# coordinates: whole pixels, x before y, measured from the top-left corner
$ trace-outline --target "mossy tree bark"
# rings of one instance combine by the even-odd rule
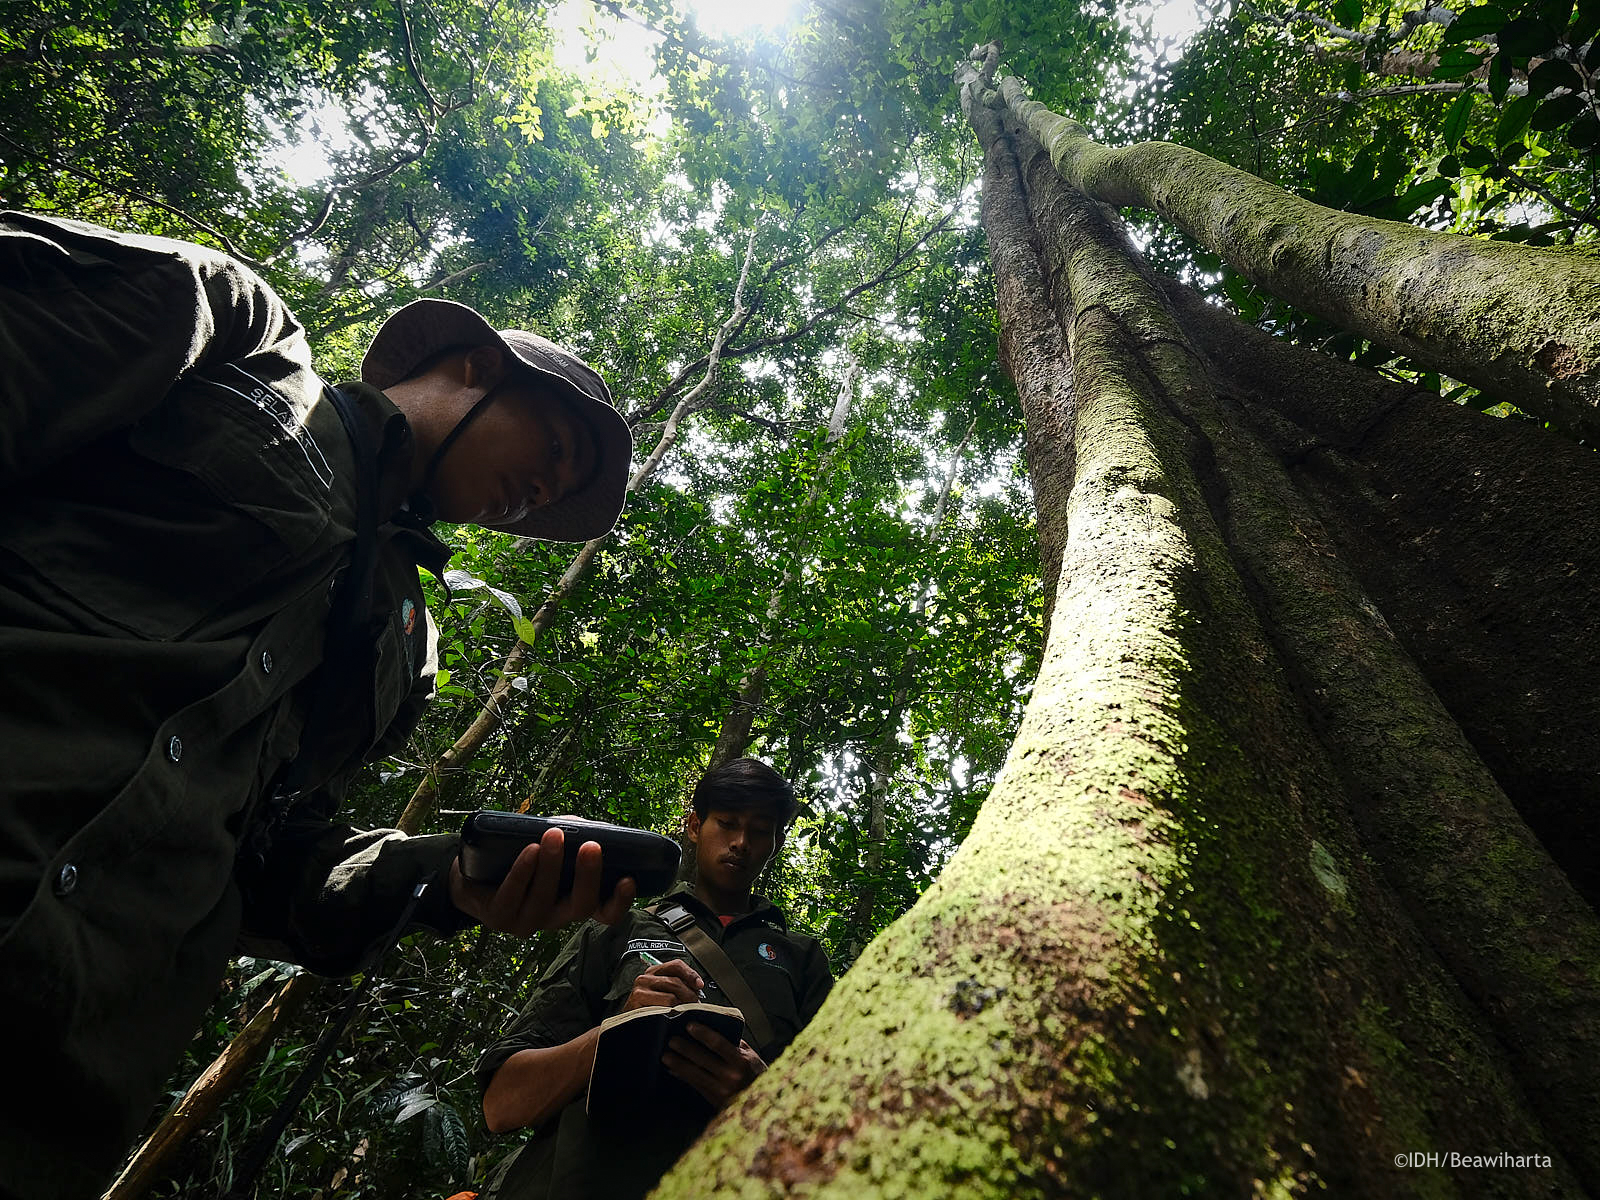
[[[1083,126],[1026,97],[1018,80],[1009,77],[988,95],[1045,147],[1061,175],[1085,196],[1112,204],[1154,209],[1269,293],[1549,421],[1592,445],[1600,445],[1600,261],[1590,254],[1475,239],[1323,208],[1185,146],[1153,141],[1115,150],[1092,142]]]
[[[1041,675],[1006,767],[962,848],[923,900],[868,948],[812,1025],[664,1180],[656,1196],[931,1196],[1182,1195],[1542,1196],[1600,1194],[1600,925],[1593,909],[1600,715],[1600,533],[1594,520],[1600,456],[1528,423],[1495,421],[1343,363],[1270,340],[1147,271],[1128,247],[1115,215],[1068,183],[1034,134],[1038,116],[1006,104],[974,72],[964,92],[985,155],[984,206],[1002,320],[1002,354],[1023,402],[1047,576],[1056,581]],[[1414,1152],[1524,1156],[1515,1166],[1396,1166]]]

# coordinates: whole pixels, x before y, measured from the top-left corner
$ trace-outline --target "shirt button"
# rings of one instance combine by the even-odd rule
[[[68,862],[60,869],[54,885],[54,891],[59,896],[64,897],[75,889],[78,879],[78,870],[74,864]]]
[[[180,737],[175,735],[170,738],[167,748],[167,754],[169,758],[173,763],[177,763],[181,758],[183,751],[183,744]]]
[[[271,674],[274,664],[272,655],[270,651],[263,651],[260,658],[260,666],[264,674]]]

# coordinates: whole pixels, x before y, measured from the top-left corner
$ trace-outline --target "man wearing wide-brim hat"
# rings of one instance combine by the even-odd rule
[[[12,1032],[0,1126],[0,1197],[96,1197],[126,1154],[240,944],[333,975],[366,968],[425,879],[414,922],[447,933],[477,922],[521,934],[592,914],[615,921],[632,897],[627,884],[599,907],[599,846],[585,846],[572,896],[558,899],[559,833],[525,852],[499,888],[467,884],[455,866],[455,837],[354,830],[332,818],[355,770],[403,745],[433,689],[436,633],[424,609],[418,567],[440,574],[451,552],[428,529],[435,519],[560,540],[587,541],[613,526],[625,493],[632,439],[601,378],[571,353],[529,332],[497,331],[469,307],[423,299],[395,312],[372,341],[358,381],[332,389],[315,375],[302,329],[269,287],[237,260],[197,246],[18,213],[0,215],[0,739],[0,1025]]]

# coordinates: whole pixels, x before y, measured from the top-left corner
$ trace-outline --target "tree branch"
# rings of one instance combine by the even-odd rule
[[[405,61],[409,72],[426,99],[431,117],[435,123],[443,113],[443,107],[432,92],[417,62],[414,41],[407,12],[402,0],[395,0],[396,8],[399,18]]]
[[[42,157],[51,168],[77,177],[101,188],[111,194],[132,198],[167,212],[212,236],[227,254],[254,268],[261,268],[266,264],[242,252],[229,237],[211,224],[168,202],[133,188],[118,186],[68,163],[49,155],[41,155],[35,150],[28,150],[1,132],[0,140],[24,156],[36,159]]]
[[[787,436],[789,431],[784,423],[772,420],[749,411],[727,405],[718,405],[716,411],[741,418],[749,422],[763,427],[772,433],[781,436]]]
[[[937,234],[946,230],[957,216],[958,210],[954,208],[946,212],[913,243],[904,249],[879,271],[861,283],[843,293],[833,302],[800,324],[780,333],[728,348],[723,353],[723,360],[744,358],[760,351],[791,342],[807,334],[824,321],[846,311],[851,301],[866,291],[904,275],[906,262]],[[697,372],[703,369],[707,359],[703,357],[688,364],[646,405],[628,414],[630,425],[647,419],[675,395],[680,388]]]
[[[157,46],[149,42],[135,46],[119,48],[107,48],[95,51],[80,51],[75,47],[69,48],[74,52],[57,59],[45,59],[42,44],[35,52],[15,51],[0,54],[0,67],[18,66],[55,68],[58,75],[60,69],[93,64],[132,62],[148,59],[188,59],[205,58],[238,60],[237,49],[219,44]]]
[[[1517,185],[1534,194],[1558,212],[1575,222],[1594,226],[1596,218],[1596,203],[1591,203],[1587,209],[1577,210],[1549,192],[1545,187],[1513,168],[1506,167],[1506,174]]]
[[[1421,26],[1435,24],[1446,27],[1453,23],[1458,14],[1441,6],[1430,6],[1402,14],[1400,31],[1393,34],[1385,24],[1366,32],[1344,28],[1317,14],[1306,10],[1295,10],[1283,15],[1262,12],[1246,0],[1240,0],[1240,8],[1261,23],[1285,29],[1296,23],[1309,25],[1335,37],[1365,46],[1379,41],[1396,42],[1404,39]]]
[[[1488,94],[1487,84],[1478,80],[1463,79],[1420,84],[1383,86],[1353,91],[1340,91],[1327,98],[1347,102],[1366,99],[1428,94],[1457,94],[1468,91]],[[1507,94],[1510,98],[1527,94],[1527,84],[1514,82],[1509,87]]]

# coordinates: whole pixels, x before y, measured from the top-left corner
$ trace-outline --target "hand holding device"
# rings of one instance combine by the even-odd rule
[[[674,840],[651,832],[571,816],[547,817],[480,809],[467,817],[463,826],[460,858],[461,872],[466,880],[478,883],[497,883],[506,878],[513,864],[528,845],[542,842],[552,828],[562,832],[563,857],[556,892],[562,896],[573,890],[581,847],[598,842],[601,854],[600,897],[607,897],[622,879],[632,878],[639,896],[657,895],[670,887],[677,873],[682,851]]]
[[[574,858],[572,887],[566,891],[558,890],[568,849],[561,829],[550,829],[541,841],[523,847],[502,881],[495,883],[473,882],[464,876],[459,856],[450,864],[449,893],[454,907],[490,928],[522,936],[592,917],[604,924],[615,924],[634,900],[635,885],[627,878],[613,888],[605,902],[601,902],[601,848],[593,842],[580,845]]]

